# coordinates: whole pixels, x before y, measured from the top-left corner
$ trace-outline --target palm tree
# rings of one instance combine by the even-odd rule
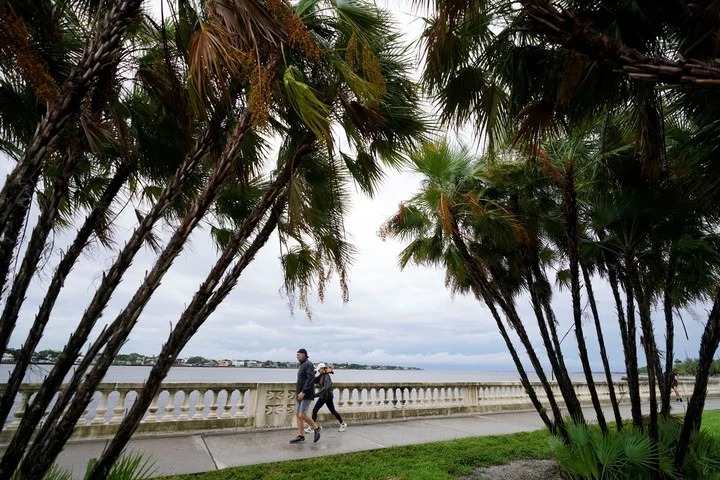
[[[224,150],[216,154],[210,150],[211,172],[197,195],[176,211],[182,216],[173,235],[128,306],[92,345],[87,356],[96,360],[88,372],[89,360],[80,365],[35,437],[19,468],[25,478],[42,476],[67,439],[100,380],[134,326],[138,316],[193,229],[230,182],[244,189],[257,182],[261,155],[251,144],[258,143],[250,131],[268,127],[288,140],[275,174],[258,190],[261,194],[239,222],[216,264],[178,322],[132,413],[127,417],[110,449],[97,465],[93,474],[102,479],[142,417],[142,405],[151,401],[177,354],[232,288],[245,267],[273,232],[286,203],[290,213],[305,202],[303,184],[312,186],[319,178],[302,178],[304,165],[322,148],[335,157],[331,122],[336,119],[349,135],[352,152],[339,156],[331,171],[340,172],[337,162],[341,158],[361,185],[371,187],[378,174],[378,160],[397,162],[405,149],[421,136],[426,124],[419,116],[419,102],[415,87],[409,78],[405,54],[396,43],[398,35],[388,28],[388,15],[360,4],[332,6],[319,2],[303,2],[296,6],[297,14],[285,3],[266,4],[274,15],[265,18],[262,4],[237,5],[238,9],[192,13],[185,4],[180,23],[195,24],[194,40],[174,43],[196,45],[188,57],[189,72],[210,72],[210,79],[200,76],[190,77],[196,111],[226,97],[236,104],[233,93],[249,87],[250,96],[241,98],[241,111],[226,134]],[[196,164],[201,151],[191,145],[186,159],[147,213],[103,281],[95,297],[63,355],[70,357],[80,347],[140,244],[151,236],[150,228],[178,197],[178,177],[191,173],[188,165]],[[341,209],[324,208],[324,212],[337,212],[328,230],[318,218],[312,222],[318,245],[320,278],[326,278],[325,263],[331,262],[344,280],[349,251],[342,239]],[[19,452],[30,439],[32,415],[27,415],[7,451]],[[263,40],[252,49],[264,52],[255,66],[237,65],[237,56],[255,61],[256,56],[242,57],[243,42],[255,39]],[[336,173],[323,201],[341,205],[339,187],[343,181]],[[19,456],[7,455],[3,458],[2,471],[14,471]],[[238,37],[226,35],[249,23],[257,32]],[[38,412],[47,398],[38,394],[27,411]],[[232,118],[232,109],[215,108],[208,116],[211,124],[215,113]],[[242,255],[228,275],[222,278],[241,248]],[[164,52],[172,40],[163,33],[162,38]],[[289,213],[290,227],[298,222],[297,215]],[[57,364],[51,378],[62,378]],[[255,7],[257,16],[240,7]],[[201,146],[208,144],[200,129]],[[180,28],[170,27],[166,31],[180,32]],[[294,237],[300,233],[288,227]]]
[[[81,101],[91,87],[92,83],[101,73],[106,65],[114,63],[122,45],[121,41],[136,17],[140,14],[142,1],[138,0],[123,0],[113,4],[104,16],[97,15],[101,22],[90,31],[95,35],[88,39],[82,57],[62,81],[62,86],[56,96],[46,92],[53,87],[49,72],[43,70],[43,62],[30,52],[28,44],[20,38],[27,29],[27,23],[16,13],[23,8],[15,2],[4,2],[3,8],[12,12],[5,20],[15,28],[9,29],[10,42],[8,52],[17,57],[25,56],[28,77],[42,84],[42,91],[52,98],[52,103],[23,149],[17,165],[7,178],[0,193],[0,229],[5,247],[2,253],[9,256],[14,252],[19,232],[15,222],[10,222],[11,214],[15,217],[29,210],[34,190],[42,171],[43,163],[49,151],[67,123],[79,109]],[[0,353],[4,352],[15,323],[0,324]],[[71,172],[79,159],[77,155],[66,155],[61,171]],[[0,259],[0,264],[6,264],[6,259]]]
[[[495,187],[486,176],[490,168],[484,164],[472,162],[467,153],[456,153],[445,143],[427,145],[413,156],[414,168],[425,177],[422,190],[402,206],[398,213],[388,220],[382,228],[383,235],[396,237],[410,242],[401,255],[401,266],[412,260],[417,263],[445,266],[449,281],[455,290],[472,293],[489,307],[510,352],[532,403],[549,429],[563,434],[564,422],[555,395],[524,325],[515,308],[515,299],[520,287],[512,285],[513,272],[519,272],[505,255],[513,256],[518,247],[527,238],[527,232],[512,212],[490,193]],[[511,327],[516,333],[541,381],[553,413],[553,421],[549,420],[529,380],[501,318],[495,307],[500,307]],[[515,282],[523,282],[516,275]]]

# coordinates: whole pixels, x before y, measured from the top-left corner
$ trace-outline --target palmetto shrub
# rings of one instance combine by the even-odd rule
[[[647,431],[628,425],[621,431],[609,430],[605,435],[595,426],[568,421],[568,443],[558,436],[550,437],[549,442],[553,455],[566,477],[575,480],[606,480],[635,479],[639,480],[659,478],[693,480],[720,480],[720,437],[705,431],[698,432],[694,435],[681,472],[676,471],[673,462],[682,425],[675,417],[661,419],[659,425],[657,449],[654,447]]]
[[[108,475],[106,480],[145,480],[151,478],[157,473],[153,462],[138,453],[130,453],[132,454],[123,455],[115,462]],[[73,476],[71,472],[54,465],[47,473],[44,477],[44,480],[72,480]],[[91,459],[87,466],[86,477],[91,472],[95,459]],[[20,480],[20,472],[17,472],[10,480]]]

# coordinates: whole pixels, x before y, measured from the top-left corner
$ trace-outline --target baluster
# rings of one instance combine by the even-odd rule
[[[208,419],[217,419],[217,412],[218,406],[217,402],[218,394],[211,390],[209,392],[211,397],[210,398],[210,403],[211,401],[209,408]]]
[[[203,413],[205,405],[204,406],[205,400],[205,392],[203,392],[198,389],[198,391],[197,389],[198,395],[197,402],[195,406],[195,414],[193,418],[204,418]]]
[[[246,416],[245,409],[245,397],[246,393],[245,391],[239,390],[239,395],[237,407],[235,414],[235,417],[242,417]]]
[[[183,401],[180,407],[180,414],[177,420],[181,421],[190,420],[190,416],[187,414],[190,409],[190,396],[188,392],[183,391]]]
[[[358,403],[360,407],[364,410],[367,407],[368,403],[368,396],[369,394],[367,388],[361,388],[359,392],[358,393]]]
[[[382,389],[383,397],[383,406],[386,407],[392,407],[392,389],[390,388],[384,388]]]
[[[19,392],[18,394],[20,397],[20,403],[17,408],[13,414],[13,419],[10,424],[10,428],[17,428],[23,415],[26,410],[28,402],[30,397],[30,393]]]
[[[164,414],[161,419],[162,422],[174,421],[173,413],[175,408],[175,397],[176,391],[167,390],[168,394],[168,399],[166,404],[164,407]]]
[[[113,415],[109,423],[112,424],[117,424],[121,423],[125,413],[125,399],[128,392],[124,391],[120,391],[119,396],[118,402],[113,411]]]
[[[109,392],[99,391],[100,397],[98,401],[98,405],[95,410],[95,415],[90,424],[92,425],[105,424],[105,414],[107,410],[107,403]]]
[[[222,407],[222,412],[221,417],[224,418],[231,418],[231,414],[230,412],[232,408],[232,393],[234,393],[230,390],[225,390],[226,396],[225,401]]]
[[[147,415],[143,421],[146,423],[152,423],[157,422],[158,400],[158,393],[153,398],[150,405],[149,404]]]
[[[346,389],[342,389],[338,388],[337,391],[337,396],[336,398],[337,402],[337,406],[338,408],[342,408],[346,405],[345,398],[345,393]]]

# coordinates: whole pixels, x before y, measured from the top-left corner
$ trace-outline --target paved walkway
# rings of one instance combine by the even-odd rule
[[[544,425],[535,411],[491,414],[477,414],[466,416],[433,417],[369,424],[351,424],[345,432],[338,432],[336,424],[325,424],[319,443],[312,443],[312,435],[307,435],[306,443],[291,445],[288,441],[296,436],[296,430],[287,428],[258,431],[228,431],[138,438],[130,441],[126,451],[142,453],[155,461],[157,476],[204,472],[244,465],[299,459],[352,452],[478,436],[500,435],[542,429]],[[71,469],[75,478],[81,479],[89,459],[101,454],[106,441],[99,440],[70,442],[61,454],[57,463],[64,468]],[[720,398],[708,398],[705,410],[720,409]],[[673,403],[674,412],[683,412],[686,403]],[[630,417],[627,405],[622,411],[623,417]],[[595,418],[592,409],[586,409],[588,418]],[[608,408],[606,418],[612,417]]]

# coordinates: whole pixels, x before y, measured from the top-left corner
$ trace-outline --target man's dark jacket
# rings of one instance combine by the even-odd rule
[[[296,388],[296,393],[302,392],[305,394],[303,400],[314,400],[314,366],[307,357],[300,365],[298,370]]]

